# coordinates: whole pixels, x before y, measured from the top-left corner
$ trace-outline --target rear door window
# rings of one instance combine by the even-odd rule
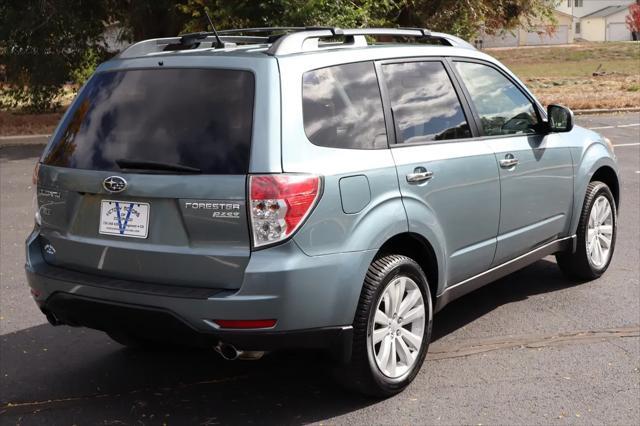
[[[44,157],[44,164],[55,166],[83,169],[117,171],[122,170],[121,163],[170,164],[207,174],[245,174],[248,169],[252,130],[255,83],[253,74],[248,71],[213,69],[143,69],[105,72],[94,75],[80,95]]]
[[[382,66],[383,73],[389,94],[396,130],[397,143],[416,143],[468,138],[472,136],[471,131],[459,99],[452,83],[442,63],[438,61],[425,61],[387,64]]]
[[[303,76],[303,106],[304,126],[307,137],[313,144],[326,147],[354,149],[378,149],[387,147],[387,138],[381,96],[373,62],[362,62],[329,67],[306,72]]]

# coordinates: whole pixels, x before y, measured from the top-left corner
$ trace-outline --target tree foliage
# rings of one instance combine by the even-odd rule
[[[56,106],[56,99],[73,70],[77,69],[84,61],[88,50],[101,51],[101,37],[107,10],[104,2],[76,0],[3,0],[0,6],[0,66],[10,84],[2,87],[0,94],[5,107],[13,107],[25,105],[34,110],[45,110]]]
[[[481,31],[491,34],[511,30],[520,25],[526,28],[533,28],[540,22],[555,23],[553,12],[559,1],[555,0],[408,0],[398,19],[399,24],[410,26],[423,26],[434,30],[451,33],[466,39],[471,39]]]
[[[208,10],[217,28],[279,26],[331,26],[354,27],[397,26],[423,27],[454,34],[470,39],[480,31],[492,33],[511,29],[518,25],[533,26],[541,20],[546,22],[553,21],[553,10],[559,0],[156,0],[152,1],[132,0],[1,0],[0,7],[0,76],[4,73],[7,84],[0,86],[0,99],[8,100],[3,107],[25,105],[34,110],[43,110],[55,107],[57,97],[67,81],[82,81],[105,56],[103,34],[106,24],[116,23],[124,30],[122,35],[130,41],[175,35],[181,32],[205,30],[207,26],[203,11]]]
[[[374,26],[391,26],[424,27],[457,35],[469,39],[482,30],[490,34],[512,29],[519,25],[526,27],[534,27],[539,21],[554,22],[553,11],[559,0],[265,0],[261,1],[245,0],[190,0],[178,6],[179,11],[192,17],[186,27],[191,30],[201,30],[205,28],[206,23],[202,18],[202,11],[206,8],[219,28],[227,28],[275,26],[336,26],[351,27]]]
[[[630,5],[629,10],[629,14],[626,18],[626,24],[628,28],[631,32],[640,32],[640,0],[634,4]]]

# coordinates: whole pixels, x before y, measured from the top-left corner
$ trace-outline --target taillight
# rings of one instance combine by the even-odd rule
[[[32,184],[35,186],[37,186],[38,182],[38,177],[40,166],[40,162],[37,162],[34,168],[32,178]]]
[[[292,235],[298,228],[314,207],[320,192],[320,178],[315,175],[293,174],[274,174],[270,175],[250,175],[250,214],[254,246],[258,247],[282,241]]]
[[[40,162],[37,162],[34,168],[32,179],[32,183],[34,187],[33,191],[32,203],[32,207],[34,211],[34,217],[35,223],[39,226],[41,226],[42,222],[41,214],[40,214],[38,202],[37,198],[37,194],[38,188],[37,189],[38,182],[38,178],[40,166]]]

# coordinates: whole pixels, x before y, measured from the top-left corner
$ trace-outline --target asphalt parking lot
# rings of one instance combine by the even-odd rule
[[[299,352],[273,354],[255,362],[225,362],[211,350],[169,350],[165,352],[134,352],[123,348],[98,331],[48,325],[30,298],[23,271],[23,242],[33,223],[31,172],[42,147],[29,145],[0,148],[0,335],[0,424],[202,424],[294,424],[315,422],[331,424],[634,424],[640,423],[640,113],[577,117],[578,124],[597,129],[615,143],[622,176],[622,203],[616,252],[610,270],[598,281],[577,285],[564,278],[550,257],[454,302],[435,317],[434,339],[428,360],[413,384],[404,393],[384,401],[375,401],[341,390],[328,376],[322,359],[314,354]]]

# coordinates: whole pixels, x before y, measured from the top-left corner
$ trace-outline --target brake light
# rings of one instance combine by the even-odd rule
[[[320,177],[315,175],[289,174],[275,174],[271,175],[256,175],[250,176],[250,213],[254,246],[258,247],[284,240],[293,234],[312,210],[319,196],[320,188]]]
[[[32,184],[35,186],[37,186],[38,182],[38,177],[40,166],[40,162],[37,162],[34,168],[32,178]]]

